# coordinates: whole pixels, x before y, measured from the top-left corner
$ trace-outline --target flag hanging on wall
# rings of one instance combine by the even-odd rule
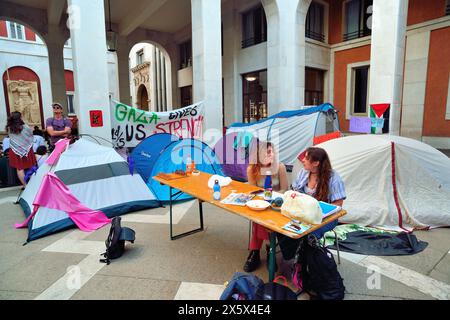
[[[370,107],[370,117],[372,120],[371,133],[377,133],[381,134],[383,129],[384,124],[384,120],[383,115],[388,108],[390,107],[390,103],[383,103],[381,104],[371,104]]]

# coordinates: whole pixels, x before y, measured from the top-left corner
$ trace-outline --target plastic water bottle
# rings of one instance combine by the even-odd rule
[[[272,199],[272,187],[271,172],[267,170],[264,185],[264,200],[269,201],[273,200]]]
[[[213,187],[213,196],[214,200],[220,200],[221,195],[220,194],[220,185],[218,180],[215,180],[215,183]]]

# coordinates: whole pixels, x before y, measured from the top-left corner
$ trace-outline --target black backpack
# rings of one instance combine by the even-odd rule
[[[135,233],[132,229],[125,227],[121,227],[121,217],[114,217],[112,220],[110,229],[109,234],[105,242],[106,248],[106,253],[101,254],[106,259],[100,259],[100,262],[106,263],[109,265],[111,259],[115,259],[120,257],[123,255],[125,248],[125,241],[129,241],[134,244],[135,237]]]
[[[345,293],[345,288],[341,277],[337,269],[337,265],[331,252],[327,249],[319,245],[317,238],[310,234],[307,238],[300,242],[296,255],[295,262],[301,267],[293,269],[299,273],[295,276],[302,281],[302,289],[310,294],[313,299],[326,300],[343,300]]]

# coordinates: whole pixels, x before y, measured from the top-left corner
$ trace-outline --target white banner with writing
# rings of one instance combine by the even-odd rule
[[[181,138],[192,138],[201,139],[203,126],[204,114],[204,106],[202,102],[197,103],[189,106],[171,111],[163,112],[150,112],[128,106],[110,98],[111,112],[112,136],[112,141],[116,147],[135,147],[144,139],[154,134],[161,133],[169,133],[177,136]]]

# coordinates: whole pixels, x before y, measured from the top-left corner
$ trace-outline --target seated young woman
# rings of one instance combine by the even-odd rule
[[[319,201],[327,202],[342,207],[346,196],[344,184],[338,173],[332,169],[328,154],[324,149],[316,147],[311,147],[306,150],[305,156],[302,161],[304,167],[299,173],[292,185],[292,189],[298,192],[307,194],[315,198]],[[277,236],[284,259],[288,260],[292,258],[299,243],[300,239],[293,239],[277,233]],[[323,237],[324,232],[331,230],[337,225],[337,221],[319,229],[313,233],[319,238]]]
[[[288,188],[288,183],[285,165],[278,162],[276,154],[272,143],[268,142],[258,142],[255,152],[251,158],[251,162],[247,169],[247,176],[249,184],[255,185],[263,188],[267,172],[270,171],[272,183],[272,189],[283,194]],[[251,272],[257,269],[261,263],[260,258],[260,250],[264,241],[269,239],[269,235],[267,229],[256,223],[252,222],[252,231],[249,248],[250,252],[243,268],[245,272]]]

